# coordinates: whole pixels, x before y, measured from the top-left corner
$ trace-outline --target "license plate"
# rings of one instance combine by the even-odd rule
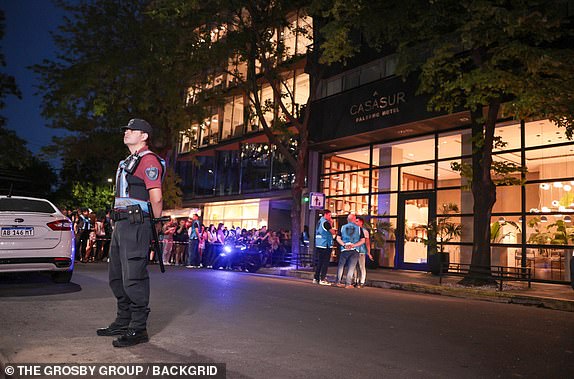
[[[5,228],[1,228],[1,236],[4,237],[29,237],[34,236],[34,228],[32,227],[7,227],[9,228],[3,227]]]

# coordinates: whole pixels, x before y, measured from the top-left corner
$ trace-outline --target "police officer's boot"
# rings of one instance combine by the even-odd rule
[[[114,322],[108,326],[109,327],[97,329],[97,335],[100,336],[110,336],[121,335],[125,334],[128,330],[128,326],[126,325],[120,325]]]
[[[129,328],[127,332],[123,335],[117,339],[112,342],[114,347],[127,347],[135,345],[141,343],[145,343],[149,341],[149,338],[146,329],[136,330],[138,329],[133,329]]]

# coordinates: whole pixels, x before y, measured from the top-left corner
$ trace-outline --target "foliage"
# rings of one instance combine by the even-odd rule
[[[471,265],[476,266],[490,266],[490,221],[493,207],[496,201],[496,189],[491,172],[493,168],[492,152],[497,138],[494,134],[496,122],[500,116],[521,119],[536,119],[547,118],[564,129],[570,139],[574,129],[574,62],[574,51],[571,47],[574,40],[574,29],[568,16],[567,2],[551,0],[446,0],[380,1],[375,3],[362,0],[355,1],[353,6],[345,6],[345,0],[316,0],[329,20],[323,30],[326,41],[333,37],[337,45],[323,45],[323,61],[332,62],[347,59],[356,52],[348,47],[357,44],[351,31],[342,39],[341,32],[356,30],[360,31],[370,47],[395,49],[399,58],[398,71],[402,76],[417,75],[419,80],[418,93],[430,95],[428,106],[430,110],[452,113],[467,110],[470,114],[473,147],[471,161],[471,187],[474,200],[473,246]]]
[[[520,229],[519,225],[515,221],[503,221],[505,222],[496,221],[492,223],[490,228],[491,242],[494,243],[500,243],[508,236],[515,232],[519,231]],[[513,226],[513,230],[508,232],[504,233],[504,229],[505,225]]]
[[[113,199],[113,191],[109,185],[94,185],[88,182],[74,182],[71,189],[72,195],[72,200],[75,207],[84,207],[89,208],[95,211],[104,211],[111,207]]]
[[[185,88],[190,79],[193,68],[176,60],[177,48],[184,37],[175,25],[150,16],[150,0],[96,0],[83,2],[56,0],[57,5],[68,13],[63,23],[54,34],[54,40],[58,50],[58,57],[33,66],[33,70],[40,76],[39,92],[42,96],[42,115],[50,121],[49,127],[67,130],[67,137],[56,138],[45,153],[62,157],[64,166],[61,175],[65,186],[74,181],[84,181],[103,182],[115,172],[117,162],[125,156],[119,127],[132,118],[144,118],[154,126],[153,149],[166,158],[170,166],[171,151],[178,137],[178,132],[189,126],[189,118],[185,108]]]
[[[182,201],[182,191],[180,187],[181,182],[181,178],[178,176],[173,168],[167,168],[166,175],[162,186],[163,204],[163,209],[173,209],[181,207]]]
[[[558,220],[554,223],[548,225],[544,227],[540,217],[534,217],[528,222],[528,226],[534,229],[534,232],[529,235],[528,243],[542,245],[546,244],[563,245],[573,244],[574,238],[574,227],[570,227],[562,220]]]
[[[374,244],[375,248],[384,248],[386,241],[392,237],[395,231],[393,227],[391,222],[387,221],[378,220],[373,224],[366,222],[365,225],[370,232],[370,237]]]
[[[49,197],[52,191],[52,187],[56,181],[56,176],[48,163],[35,156],[27,149],[25,141],[17,136],[15,132],[6,129],[0,125],[0,161],[3,165],[0,169],[0,194],[6,195],[12,186],[12,195],[45,197]]]
[[[178,0],[159,0],[154,2],[154,17],[179,25],[180,33],[189,37],[187,43],[181,44],[179,52],[174,58],[197,69],[191,82],[187,108],[196,123],[204,127],[205,119],[213,108],[222,106],[231,95],[244,94],[246,99],[244,121],[246,128],[256,130],[258,126],[269,142],[284,160],[296,172],[292,189],[292,231],[301,230],[300,219],[302,193],[306,178],[308,145],[307,141],[309,112],[301,112],[308,107],[313,96],[304,104],[297,104],[292,89],[292,72],[303,67],[305,55],[290,51],[282,38],[276,38],[284,32],[292,32],[301,35],[310,34],[311,30],[304,26],[292,27],[287,17],[290,12],[297,11],[304,15],[307,1],[295,0],[263,1],[250,0],[239,2],[227,0],[214,0],[202,2],[182,2]],[[294,249],[298,248],[300,234],[293,232],[291,241]],[[273,94],[273,100],[262,95],[262,87],[270,88]],[[228,83],[218,83],[217,79],[223,74],[232,79]],[[315,93],[313,87],[317,83],[312,83],[310,94]]]
[[[429,247],[429,254],[444,253],[444,245],[453,239],[461,236],[462,232],[462,225],[451,221],[453,216],[451,215],[459,213],[459,208],[457,204],[453,203],[447,203],[442,205],[442,208],[438,217],[425,226],[427,233],[427,238],[422,240],[424,244]]]
[[[21,99],[21,93],[17,85],[14,77],[3,72],[0,72],[0,110],[4,109],[5,105],[4,99],[10,95],[15,96]],[[5,26],[5,15],[3,10],[0,10],[0,40],[2,40],[4,36]],[[6,64],[5,58],[3,53],[0,49],[0,68],[4,68]],[[0,114],[0,127],[4,126],[6,121],[4,117]]]

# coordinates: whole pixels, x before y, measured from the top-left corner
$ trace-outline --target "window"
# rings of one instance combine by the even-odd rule
[[[376,63],[367,66],[360,70],[360,84],[362,85],[379,79],[381,76],[380,62],[377,61]]]
[[[239,193],[240,158],[240,150],[233,151],[221,151],[217,152],[217,161],[216,184],[216,195],[230,195]]]
[[[360,85],[360,71],[350,72],[349,74],[344,76],[344,84],[343,89],[346,90],[357,87]]]
[[[271,156],[269,144],[243,144],[241,151],[242,157],[241,164],[242,170],[241,186],[243,193],[260,191],[269,189],[270,185],[270,168]]]
[[[296,55],[302,55],[307,53],[307,46],[312,44],[313,33],[312,18],[309,16],[299,13],[295,14],[288,18],[288,24],[282,31],[284,46],[285,44],[285,51],[284,58],[288,59]]]
[[[190,128],[180,132],[179,147],[179,153],[185,153],[189,152],[196,147],[196,136],[198,129],[197,123]]]
[[[295,73],[295,77],[284,79],[282,85],[282,92],[284,96],[282,100],[287,109],[294,117],[299,117],[303,108],[306,104],[309,96],[310,87],[309,82],[309,75],[303,72],[303,70],[297,70]],[[279,108],[279,114],[282,115],[282,110]],[[286,122],[286,117],[284,117]]]
[[[301,111],[302,107],[306,106],[308,99],[310,95],[310,84],[309,75],[301,71],[298,74],[295,79],[295,113],[297,116],[301,116]]]
[[[345,90],[351,89],[370,82],[378,80],[395,74],[398,59],[396,55],[390,55],[369,63],[363,66],[350,70],[339,76],[327,79],[320,84],[320,97],[330,96]]]
[[[219,118],[218,114],[213,114],[212,116],[205,119],[200,125],[200,147],[216,144],[219,139]]]
[[[273,99],[273,91],[270,86],[266,86],[261,89],[259,95],[262,109],[265,120],[268,126],[271,127],[274,116],[274,111],[275,109]],[[256,126],[255,130],[262,128],[261,124],[257,115],[255,115],[255,122]]]
[[[229,73],[227,75],[227,80],[226,82],[228,87],[233,86],[237,84],[242,80],[246,80],[247,74],[247,62],[240,61],[237,57],[229,60],[228,69]]]
[[[214,194],[215,186],[215,157],[211,156],[196,156],[197,162],[197,166],[194,168],[195,174],[192,180],[194,181],[194,193],[199,196],[210,196]]]
[[[326,96],[329,96],[342,92],[341,77],[336,77],[338,78],[330,79],[327,81],[326,90]]]
[[[224,108],[222,131],[222,140],[223,140],[240,136],[243,134],[243,95],[228,98],[225,103]]]
[[[51,214],[57,212],[52,205],[46,201],[39,200],[23,199],[8,198],[0,199],[0,211],[11,212],[29,212],[46,213]]]

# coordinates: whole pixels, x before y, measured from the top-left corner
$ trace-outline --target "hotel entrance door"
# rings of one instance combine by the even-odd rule
[[[427,237],[427,231],[425,227],[429,224],[430,220],[434,219],[436,206],[435,195],[433,192],[415,192],[417,193],[399,194],[397,229],[397,245],[395,263],[396,268],[427,271],[428,247],[424,242]]]

